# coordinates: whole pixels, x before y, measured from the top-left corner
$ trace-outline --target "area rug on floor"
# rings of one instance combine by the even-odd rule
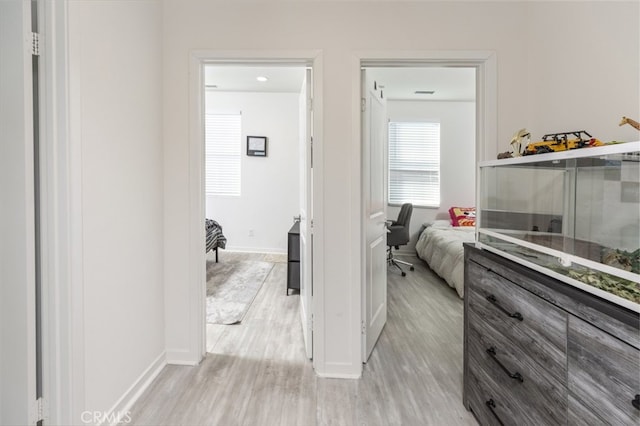
[[[229,325],[241,322],[257,294],[274,265],[270,262],[256,261],[244,261],[229,263],[218,263],[211,261],[207,261],[207,297],[206,310],[208,323]]]

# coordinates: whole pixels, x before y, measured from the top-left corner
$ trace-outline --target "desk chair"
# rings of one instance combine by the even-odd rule
[[[408,244],[410,238],[409,233],[409,226],[413,207],[411,203],[404,203],[401,207],[397,220],[392,221],[388,224],[387,243],[388,248],[387,261],[389,266],[394,266],[400,270],[402,276],[406,276],[406,273],[399,264],[409,266],[411,271],[415,270],[413,264],[395,259],[393,253],[393,248],[399,249],[399,246]]]

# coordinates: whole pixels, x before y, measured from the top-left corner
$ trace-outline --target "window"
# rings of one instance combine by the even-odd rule
[[[240,196],[241,170],[241,114],[205,114],[205,159],[206,181],[206,193],[212,195]]]
[[[440,203],[440,123],[426,122],[389,122],[389,154],[388,158],[389,174],[388,200],[390,205],[398,205],[409,202],[417,206],[430,207],[439,207]]]

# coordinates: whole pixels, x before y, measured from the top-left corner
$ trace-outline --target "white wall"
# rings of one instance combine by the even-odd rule
[[[241,197],[206,196],[206,216],[220,222],[227,240],[227,249],[232,250],[287,253],[287,232],[293,223],[293,217],[299,214],[300,209],[299,198],[299,111],[298,101],[299,93],[260,93],[238,92],[233,93],[206,91],[206,112],[242,112]],[[267,158],[246,156],[246,139],[247,135],[256,136],[267,136]],[[252,230],[253,236],[249,235]]]
[[[82,300],[76,302],[74,315],[79,315],[77,326],[83,333],[78,337],[83,343],[76,353],[74,367],[82,369],[78,385],[84,387],[84,401],[80,409],[100,412],[122,407],[117,404],[121,398],[132,397],[126,391],[146,378],[145,371],[162,363],[164,350],[163,235],[163,156],[161,126],[161,3],[154,1],[142,1],[69,2],[70,126],[73,144],[81,150],[81,174],[80,193],[72,196],[81,198],[82,259],[72,259],[82,263],[79,267],[82,275],[73,292],[82,295]],[[81,424],[80,412],[74,422]]]
[[[395,101],[390,100],[387,104],[387,113],[390,121],[421,121],[434,120],[440,122],[441,140],[440,144],[441,192],[441,200],[439,208],[414,207],[411,220],[410,229],[411,240],[407,245],[402,247],[401,251],[414,253],[422,224],[437,219],[446,219],[450,217],[448,211],[451,206],[470,207],[475,205],[475,160],[476,156],[475,141],[475,123],[476,117],[475,102],[439,102],[417,101]],[[387,206],[387,217],[391,219],[396,218],[401,208],[394,206]]]
[[[358,301],[349,296],[359,292],[360,283],[351,275],[360,269],[359,242],[344,237],[355,234],[351,226],[361,218],[352,200],[360,198],[360,189],[351,184],[358,159],[351,158],[359,141],[351,140],[352,130],[360,118],[353,112],[349,98],[358,81],[352,78],[351,65],[354,51],[451,50],[494,50],[497,58],[498,141],[487,141],[497,152],[506,150],[513,132],[525,126],[537,134],[549,128],[573,126],[588,127],[602,139],[620,138],[629,130],[611,126],[611,115],[618,117],[618,110],[631,117],[640,116],[638,69],[639,33],[638,2],[548,2],[258,2],[254,3],[165,0],[163,35],[165,186],[166,286],[170,301],[167,305],[167,345],[172,348],[188,350],[189,291],[185,283],[189,275],[189,167],[189,53],[193,49],[240,50],[274,50],[321,49],[323,65],[323,204],[323,236],[324,282],[315,282],[322,290],[322,313],[316,316],[319,332],[313,336],[323,349],[314,360],[319,374],[359,374],[361,369]],[[573,60],[565,69],[554,73],[561,66],[549,60],[576,56],[570,52],[581,52],[584,63]],[[577,101],[569,96],[587,92],[597,86],[605,87],[596,95],[580,96]]]
[[[536,2],[528,6],[526,25],[528,36],[528,61],[522,66],[529,68],[527,90],[518,90],[522,103],[528,103],[531,112],[526,123],[521,126],[514,126],[514,132],[520,127],[525,127],[532,132],[532,140],[538,140],[543,134],[583,129],[603,141],[635,141],[640,139],[637,131],[628,125],[618,126],[623,115],[639,120],[640,114],[640,103],[638,99],[640,92],[640,1],[615,3],[611,2]]]

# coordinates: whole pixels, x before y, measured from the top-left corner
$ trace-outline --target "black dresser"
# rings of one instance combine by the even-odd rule
[[[300,243],[300,225],[299,221],[296,221],[289,231],[288,234],[288,262],[287,285],[287,295],[289,295],[289,290],[294,289],[299,290],[300,288]]]

